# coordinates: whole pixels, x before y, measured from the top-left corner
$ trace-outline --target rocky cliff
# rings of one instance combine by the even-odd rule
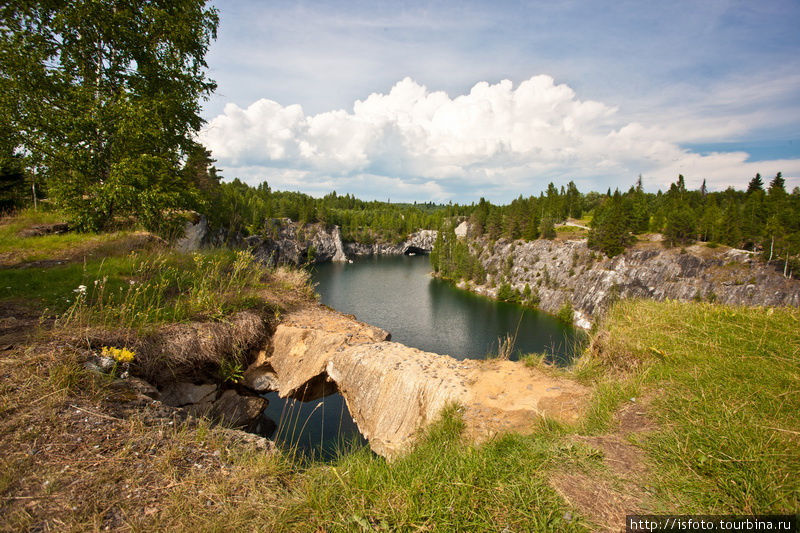
[[[486,285],[477,285],[461,282],[458,286],[496,298],[499,285],[506,282],[522,294],[529,285],[534,299],[538,299],[538,307],[547,312],[556,313],[568,302],[573,307],[575,324],[585,328],[617,298],[640,298],[713,301],[725,304],[763,306],[800,306],[800,281],[784,278],[778,269],[759,260],[750,253],[721,246],[713,249],[701,244],[680,248],[666,248],[659,242],[642,242],[618,256],[610,259],[588,248],[585,240],[563,241],[538,240],[529,242],[501,240],[494,242],[479,240],[472,243],[472,249],[488,273]]]
[[[408,236],[408,239],[400,243],[382,242],[371,243],[343,242],[339,227],[335,226],[329,228],[323,224],[300,224],[289,219],[271,219],[266,221],[264,230],[261,234],[244,237],[237,235],[229,235],[222,231],[215,234],[210,233],[205,219],[201,217],[199,221],[186,224],[184,237],[175,244],[180,251],[189,251],[199,248],[202,244],[217,245],[230,245],[250,248],[258,259],[269,264],[290,264],[297,265],[335,261],[348,261],[351,257],[378,255],[396,255],[420,253],[429,253],[433,248],[438,233],[434,230],[420,230]]]

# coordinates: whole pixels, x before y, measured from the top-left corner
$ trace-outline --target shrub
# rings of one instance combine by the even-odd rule
[[[571,301],[567,300],[562,306],[557,313],[556,316],[559,320],[566,324],[572,324],[573,320],[573,307]]]

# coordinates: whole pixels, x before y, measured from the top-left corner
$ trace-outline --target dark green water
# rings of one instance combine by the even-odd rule
[[[421,350],[450,355],[456,359],[482,358],[489,352],[496,352],[498,337],[516,333],[516,348],[520,353],[543,352],[551,353],[559,364],[564,364],[570,359],[576,333],[573,328],[565,325],[549,315],[513,304],[495,301],[456,288],[448,282],[432,278],[428,256],[384,256],[359,260],[353,264],[341,263],[329,263],[317,265],[314,277],[322,303],[340,311],[354,315],[360,320],[387,330],[392,334],[392,340]]]
[[[507,334],[516,335],[516,349],[512,358],[517,358],[520,353],[548,353],[557,364],[567,364],[581,333],[548,315],[513,304],[498,302],[457,289],[449,283],[430,277],[431,269],[427,256],[385,256],[358,260],[353,263],[329,263],[316,265],[313,276],[322,303],[342,312],[355,315],[359,320],[389,331],[394,341],[426,351],[444,354],[460,359],[479,358],[497,350],[498,338]],[[276,392],[266,396],[271,402],[264,415],[274,421],[278,428],[271,436],[306,453],[313,449],[324,458],[330,458],[338,442],[359,440],[357,429],[339,393],[325,397],[324,401],[300,402],[278,399]]]

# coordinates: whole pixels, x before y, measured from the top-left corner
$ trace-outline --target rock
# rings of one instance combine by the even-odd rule
[[[344,252],[339,227],[335,226],[332,233],[332,237],[336,251],[330,261],[337,262],[345,262],[348,260]]]
[[[163,403],[175,407],[179,407],[211,402],[217,391],[217,385],[211,384],[197,384],[182,382],[178,382],[166,386],[161,392],[161,398]]]
[[[703,245],[688,246],[685,254],[675,248],[664,248],[654,236],[612,259],[588,248],[585,240],[563,241],[536,240],[527,242],[501,239],[493,243],[484,238],[473,241],[471,247],[488,274],[486,285],[459,284],[460,287],[495,298],[497,287],[505,281],[522,293],[527,283],[539,298],[539,309],[555,314],[568,301],[573,307],[575,325],[589,329],[592,319],[605,311],[616,298],[649,298],[657,300],[672,299],[686,301],[699,299],[734,305],[800,306],[800,282],[785,278],[772,266],[756,260],[746,251],[720,248],[711,250]],[[508,257],[513,257],[513,267],[508,269]]]
[[[139,395],[145,396],[156,400],[160,399],[160,394],[156,387],[145,381],[139,378],[134,377],[130,377],[124,380],[125,386]]]
[[[330,229],[320,223],[302,225],[285,218],[266,220],[264,231],[259,235],[254,235],[242,239],[242,244],[250,248],[259,260],[269,265],[282,264],[299,265],[309,263],[319,263],[331,261],[342,262],[348,261],[348,256],[399,255],[409,252],[428,253],[432,250],[437,234],[436,230],[421,230],[411,234],[405,242],[401,243],[382,242],[369,244],[342,241],[340,229],[337,225]],[[226,240],[220,236],[216,239],[220,243]]]
[[[467,236],[469,228],[469,223],[464,219],[455,229],[455,235],[459,238],[463,238]]]
[[[40,236],[52,234],[59,234],[67,232],[69,228],[68,224],[64,223],[53,223],[51,224],[42,224],[29,227],[19,231],[18,235],[23,238]]]
[[[433,249],[438,232],[435,230],[420,230],[410,235],[408,240],[403,243],[403,254],[411,250],[424,253],[429,253]]]
[[[249,425],[260,415],[268,403],[266,399],[256,396],[245,396],[238,394],[234,389],[228,389],[215,401],[211,404],[210,413],[211,417],[223,424],[230,427],[240,427]]]
[[[243,376],[241,384],[246,387],[256,392],[261,393],[277,390],[278,386],[277,376],[269,365],[259,365],[255,364],[248,367]]]
[[[95,356],[94,361],[101,370],[106,373],[111,372],[117,363],[113,358],[104,356]]]
[[[197,222],[187,221],[184,228],[184,235],[176,241],[174,247],[180,252],[192,252],[200,248],[208,232],[208,226],[205,216],[200,216]]]
[[[388,341],[388,333],[322,307],[302,310],[288,315],[273,336],[272,354],[268,360],[277,377],[279,395],[309,401],[338,390],[343,396],[360,432],[365,436],[376,453],[391,458],[408,448],[422,429],[436,419],[443,408],[454,401],[463,406],[468,435],[480,442],[501,430],[531,431],[536,418],[546,416],[567,422],[575,421],[585,407],[588,390],[580,385],[550,376],[515,362],[457,361],[450,357],[422,351]],[[325,388],[332,381],[337,386]]]

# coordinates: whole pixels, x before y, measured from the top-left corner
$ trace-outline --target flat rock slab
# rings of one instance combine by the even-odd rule
[[[389,335],[384,331],[320,306],[289,314],[273,335],[273,351],[267,362],[275,373],[280,397],[292,396],[308,400],[318,397],[321,382],[335,382],[360,430],[376,453],[391,458],[409,447],[422,429],[437,418],[441,410],[450,403],[458,403],[463,407],[467,435],[478,442],[505,431],[531,432],[541,416],[572,423],[583,414],[589,393],[587,388],[568,380],[554,377],[516,362],[500,361],[457,360],[449,356],[426,352],[388,341]]]

